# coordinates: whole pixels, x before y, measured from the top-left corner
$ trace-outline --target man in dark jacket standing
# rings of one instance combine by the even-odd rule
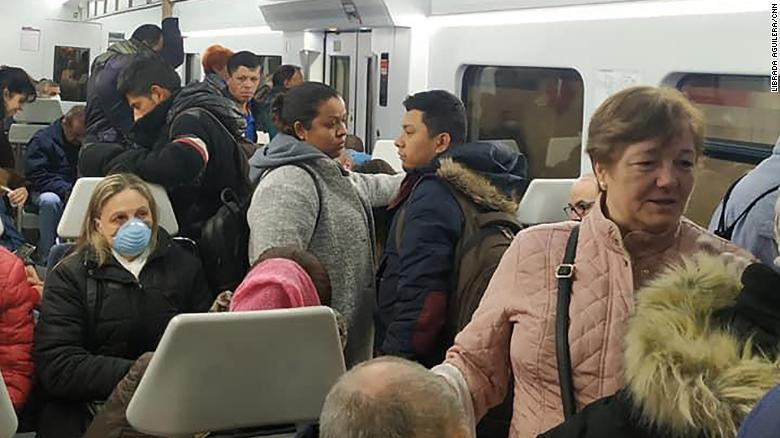
[[[221,192],[228,187],[242,198],[249,195],[247,160],[239,145],[245,128],[244,119],[233,102],[222,96],[217,95],[209,85],[199,82],[181,89],[179,76],[169,67],[156,58],[140,58],[128,66],[120,76],[118,88],[133,110],[135,121],[134,131],[137,148],[127,149],[117,146],[84,149],[79,165],[83,176],[101,176],[119,171],[134,173],[148,182],[162,185],[167,189],[183,236],[195,239],[199,237],[204,222],[214,215],[221,206]]]
[[[60,120],[56,121],[47,128],[39,131],[34,135],[27,147],[25,155],[25,168],[26,176],[31,185],[33,202],[39,207],[39,222],[40,238],[38,248],[38,254],[42,260],[46,260],[50,249],[55,244],[58,223],[62,215],[64,205],[70,194],[77,177],[77,165],[79,150],[86,131],[84,106],[75,106]]]
[[[226,82],[227,86],[227,96],[236,102],[246,121],[246,129],[244,138],[252,143],[257,143],[258,121],[255,116],[257,112],[255,106],[257,105],[253,98],[258,88],[261,78],[261,61],[259,57],[253,53],[248,51],[240,51],[229,58],[227,65],[228,78]]]
[[[431,366],[440,362],[447,347],[443,329],[447,315],[448,300],[456,287],[453,280],[456,263],[456,248],[462,236],[466,220],[454,193],[458,192],[481,210],[515,212],[516,205],[511,196],[524,187],[527,166],[523,156],[491,144],[484,143],[466,144],[466,119],[464,106],[457,97],[441,89],[414,94],[403,101],[407,111],[402,120],[403,132],[396,140],[400,158],[407,173],[398,198],[389,205],[392,219],[378,277],[378,310],[376,316],[376,347],[379,353],[404,357]]]
[[[176,68],[184,62],[183,42],[177,18],[172,16],[172,0],[162,0],[162,28],[151,24],[142,25],[134,31],[130,40],[115,43],[103,54],[97,57],[93,63],[88,84],[87,113],[87,144],[98,143],[117,143],[127,146],[132,146],[132,132],[133,122],[132,113],[125,100],[117,91],[117,80],[123,69],[136,58],[141,56],[161,59],[172,68]]]

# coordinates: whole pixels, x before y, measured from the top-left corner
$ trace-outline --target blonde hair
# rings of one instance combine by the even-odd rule
[[[663,145],[688,131],[692,134],[697,158],[701,156],[704,139],[704,118],[701,112],[678,90],[666,87],[638,86],[625,89],[611,96],[599,106],[590,121],[586,149],[592,161],[608,165],[619,159],[626,147],[631,144],[657,138]]]
[[[99,218],[106,203],[114,196],[126,190],[133,190],[139,193],[148,201],[152,220],[152,234],[150,244],[150,250],[154,250],[158,232],[158,214],[156,202],[149,188],[144,181],[135,175],[125,173],[106,176],[97,186],[92,195],[84,221],[82,225],[81,235],[77,244],[77,248],[79,252],[91,250],[98,256],[98,266],[102,266],[111,255],[111,244],[106,241],[105,237],[98,232],[96,223]]]

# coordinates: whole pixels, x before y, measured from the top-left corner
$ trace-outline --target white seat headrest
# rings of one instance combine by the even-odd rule
[[[46,125],[28,124],[23,124],[15,123],[10,126],[8,134],[9,142],[13,144],[21,144],[25,145],[29,143],[32,138],[38,131],[47,127]]]
[[[55,99],[49,99],[41,98],[29,103],[25,104],[22,111],[14,116],[14,120],[19,123],[49,125],[63,116],[63,112],[61,102]]]
[[[372,159],[380,159],[385,161],[390,164],[392,168],[398,172],[403,172],[402,163],[398,155],[398,152],[393,140],[377,140],[372,153]]]
[[[570,190],[575,179],[533,179],[529,185],[519,205],[517,217],[519,222],[526,225],[532,225],[564,221],[569,219],[563,209],[568,205]]]
[[[59,237],[66,239],[74,239],[80,236],[82,227],[92,195],[97,185],[104,178],[98,177],[90,177],[86,178],[79,178],[74,186],[64,210],[57,229]],[[172,235],[176,235],[179,230],[178,224],[167,192],[160,185],[148,184],[157,205],[158,224]]]
[[[13,437],[17,429],[18,421],[7,389],[1,374],[0,375],[0,438],[9,438]]]

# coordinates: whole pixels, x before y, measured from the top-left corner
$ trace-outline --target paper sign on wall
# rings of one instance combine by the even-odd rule
[[[25,26],[21,28],[20,45],[20,49],[23,51],[38,52],[40,49],[40,41],[41,33],[40,29],[38,29],[31,27]]]
[[[615,93],[629,87],[640,84],[642,80],[640,72],[630,70],[620,70],[605,69],[597,71],[597,104],[599,104]]]

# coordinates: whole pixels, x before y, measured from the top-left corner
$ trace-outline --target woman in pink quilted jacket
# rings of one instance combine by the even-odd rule
[[[635,86],[611,96],[596,111],[589,126],[587,148],[601,192],[596,206],[581,223],[576,247],[569,310],[568,337],[575,406],[580,408],[590,402],[612,394],[623,386],[623,341],[635,301],[634,292],[669,265],[700,252],[728,252],[752,259],[751,255],[682,217],[695,182],[695,168],[702,153],[704,122],[701,113],[675,89]],[[556,306],[558,299],[558,277],[566,246],[576,222],[565,222],[532,227],[520,233],[505,254],[470,324],[458,335],[443,364],[435,369],[460,390],[467,415],[478,421],[488,409],[502,402],[509,389],[515,391],[510,438],[531,438],[559,424],[564,418],[556,351]]]

